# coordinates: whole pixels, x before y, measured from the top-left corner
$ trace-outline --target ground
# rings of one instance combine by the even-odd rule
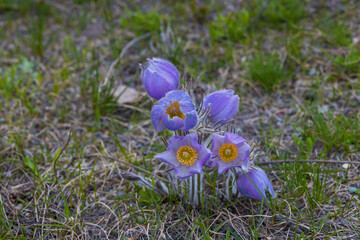
[[[2,0],[0,4],[0,233],[1,239],[356,239],[360,237],[360,110],[360,2],[355,0],[309,1],[294,0],[186,1],[44,0]],[[221,175],[216,183],[213,176],[207,172],[205,179],[204,202],[198,209],[186,205],[182,196],[162,197],[157,193],[127,179],[125,171],[146,177],[152,181],[166,181],[166,165],[155,159],[154,155],[165,150],[160,138],[170,136],[168,132],[157,133],[151,124],[150,113],[154,101],[148,97],[141,82],[139,63],[146,64],[146,58],[161,57],[174,63],[181,73],[181,84],[193,82],[194,97],[219,89],[233,89],[240,97],[240,110],[231,124],[255,147],[251,155],[253,161],[266,171],[277,195],[268,205],[243,197],[226,200],[222,195]],[[112,93],[124,86],[131,90],[126,97]]]

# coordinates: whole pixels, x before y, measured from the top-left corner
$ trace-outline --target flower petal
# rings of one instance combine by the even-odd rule
[[[258,200],[261,201],[265,198],[266,200],[266,196],[265,192],[266,188],[269,191],[273,198],[276,196],[273,188],[267,176],[263,170],[259,168],[255,168],[257,169],[252,169],[248,171],[247,170],[247,175],[245,174],[241,171],[238,172],[237,185],[239,192],[248,197],[250,197]],[[256,187],[254,185],[255,183]]]
[[[198,174],[202,171],[199,171],[195,164],[195,167],[183,165],[180,164],[175,170],[176,173],[178,178],[181,179],[185,179],[189,177],[194,174]]]
[[[197,113],[194,109],[193,111],[186,113],[184,121],[184,127],[183,131],[187,131],[191,129],[196,126],[197,122]]]
[[[179,101],[180,109],[181,112],[186,113],[194,110],[195,108],[192,102],[187,100],[188,101],[181,100],[183,101]]]
[[[203,146],[198,143],[198,139],[197,137],[195,133],[194,135],[196,136],[195,138],[192,138],[192,146],[195,148],[198,155],[197,159],[196,164],[198,168],[201,171],[203,167],[209,160],[211,156],[211,151],[207,148]]]
[[[153,124],[155,129],[159,132],[165,129],[165,125],[163,124],[161,120],[164,115],[166,111],[166,110],[163,106],[159,105],[155,105],[152,107],[151,114],[151,120]]]
[[[211,154],[210,150],[203,146],[198,143],[198,139],[196,133],[191,133],[183,137],[179,136],[174,136],[169,139],[168,146],[168,151],[161,154],[156,155],[155,158],[157,158],[172,165],[178,178],[183,179],[188,177],[192,175],[201,173],[203,167],[209,159]],[[194,148],[198,155],[196,161],[190,166],[182,165],[176,157],[177,152],[180,147],[185,145]]]
[[[165,114],[163,118],[162,117],[162,121],[166,128],[173,131],[180,129],[184,127],[184,120],[176,116],[171,119],[168,114]]]
[[[158,159],[171,165],[175,168],[180,164],[176,157],[176,153],[175,153],[172,151],[168,151],[161,153],[154,156],[154,158]]]
[[[191,98],[186,92],[179,90],[173,90],[175,91],[171,91],[166,94],[165,97],[167,101],[173,103],[177,101],[190,101],[191,103]]]
[[[220,157],[218,161],[214,161],[215,165],[218,169],[218,173],[221,174],[225,173],[228,170],[233,167],[235,167],[239,165],[239,163],[234,160],[234,161],[227,162],[222,160],[221,161]]]
[[[204,107],[210,107],[210,110],[211,122],[215,124],[220,122],[222,124],[229,122],[235,115],[238,109],[239,103],[239,98],[236,94],[235,96],[233,90],[227,90],[223,89],[212,93],[205,96],[203,101],[204,105]]]
[[[238,156],[236,160],[239,164],[238,163],[237,167],[242,167],[243,170],[247,170],[249,167],[250,163],[249,159],[249,155],[251,148],[248,144],[244,143],[241,143],[237,145],[238,151]]]
[[[218,153],[219,148],[225,143],[225,136],[224,136],[217,134],[213,134],[212,143],[211,151],[214,152]]]
[[[212,116],[215,116],[216,115],[224,109],[228,103],[228,98],[232,96],[234,92],[233,90],[228,90],[222,89],[224,90],[220,90],[207,95],[204,98],[204,105],[205,107],[209,105],[210,104],[211,111]]]
[[[168,151],[172,151],[177,152],[178,149],[182,146],[192,146],[192,138],[196,138],[197,140],[197,137],[195,133],[190,133],[192,134],[188,134],[185,136],[174,136],[169,138],[168,143]]]
[[[198,156],[197,167],[201,169],[203,168],[203,166],[209,162],[211,155],[210,149],[209,151],[208,149],[204,147],[204,149],[202,149],[202,150],[198,152]]]
[[[239,97],[236,95],[234,95],[232,99],[228,102],[227,107],[225,108],[215,116],[212,118],[213,123],[221,122],[223,124],[228,122],[236,115],[239,105]]]
[[[141,73],[142,81],[147,92],[150,96],[158,100],[164,97],[167,92],[174,90],[178,87],[180,78],[179,74],[176,68],[169,62],[165,60],[159,59],[148,59],[148,66],[144,66]]]
[[[158,58],[154,58],[152,59],[155,64],[157,68],[163,71],[168,73],[169,74],[175,79],[180,79],[180,75],[177,69],[173,64],[166,60]]]
[[[225,132],[225,142],[227,142],[235,144],[235,145],[246,142],[246,140],[242,137],[237,134],[227,132],[226,134]]]
[[[213,135],[211,153],[212,151],[212,156],[211,160],[208,165],[212,167],[217,167],[219,174],[224,173],[231,168],[236,167],[240,167],[247,171],[249,164],[249,158],[248,158],[250,150],[250,146],[246,144],[246,140],[240,136],[236,134],[226,132],[224,136],[216,134]],[[230,162],[224,161],[218,156],[219,148],[226,143],[231,143],[235,145],[238,151],[238,155],[237,158]]]

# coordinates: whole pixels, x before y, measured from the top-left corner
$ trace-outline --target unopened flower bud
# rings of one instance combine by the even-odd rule
[[[212,93],[205,96],[203,100],[203,108],[210,107],[209,114],[211,118],[211,122],[215,124],[217,123],[224,124],[230,121],[235,115],[238,109],[239,103],[239,96],[235,95],[233,90],[227,90],[223,89]]]
[[[173,90],[176,90],[179,84],[180,79],[180,75],[178,71],[175,66],[171,63],[165,60],[157,58],[148,59],[148,65],[143,67],[141,78],[142,76],[142,81],[147,92],[154,99],[158,100],[165,96],[166,93]]]

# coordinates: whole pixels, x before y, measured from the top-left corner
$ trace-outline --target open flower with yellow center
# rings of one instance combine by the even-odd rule
[[[225,133],[225,136],[214,134],[212,140],[212,149],[211,147],[212,156],[209,165],[212,167],[217,167],[220,174],[225,172],[229,169],[233,167],[240,167],[244,169],[244,170],[248,169],[249,165],[249,159],[250,145],[246,144],[246,140],[240,136],[236,134],[230,133]]]
[[[154,126],[157,131],[161,131],[165,129],[165,128],[173,131],[178,130],[187,131],[196,126],[197,122],[197,113],[193,104],[190,96],[186,92],[179,90],[174,90],[166,93],[165,97],[161,98],[158,104],[153,106],[151,113],[151,119]]]
[[[187,178],[194,174],[200,174],[204,165],[207,163],[210,158],[211,154],[210,150],[203,146],[198,143],[198,137],[194,132],[183,137],[177,136],[172,137],[169,139],[167,151],[157,155],[154,157],[156,158],[173,166],[173,167],[178,178],[183,179]]]

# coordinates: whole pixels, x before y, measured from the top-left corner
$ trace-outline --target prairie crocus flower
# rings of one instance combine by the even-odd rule
[[[187,178],[194,174],[200,174],[204,165],[210,158],[211,153],[207,148],[199,144],[197,136],[194,132],[183,137],[177,136],[172,137],[169,139],[167,151],[157,155],[154,157],[173,166],[176,174],[178,178],[183,179]]]
[[[154,126],[157,131],[161,131],[166,128],[174,131],[180,129],[183,131],[187,131],[196,126],[197,122],[197,113],[193,104],[190,96],[186,92],[179,90],[175,90],[167,93],[164,98],[160,99],[159,103],[152,107],[151,115],[151,119]]]
[[[273,188],[266,174],[262,169],[255,167],[250,169],[246,171],[246,175],[243,171],[238,171],[237,185],[238,191],[244,195],[258,200],[261,201],[265,198],[266,200],[265,190],[267,189],[270,193],[273,198],[276,196]]]
[[[240,136],[236,134],[230,133],[225,133],[225,137],[214,133],[212,140],[212,145],[211,150],[212,154],[212,158],[209,165],[212,167],[217,167],[220,174],[224,173],[229,169],[233,167],[240,167],[246,170],[249,166],[249,159],[250,145],[246,144],[246,140]]]
[[[165,60],[157,58],[148,59],[148,66],[144,66],[143,70],[141,75],[143,84],[148,94],[154,99],[158,100],[165,96],[167,92],[177,89],[180,79],[180,75],[178,71],[175,66],[171,63]]]
[[[212,93],[205,96],[203,100],[203,107],[209,107],[210,109],[209,113],[211,118],[211,122],[215,124],[218,123],[224,124],[230,121],[235,115],[238,109],[239,103],[239,96],[235,95],[233,90],[227,90],[223,89]]]

